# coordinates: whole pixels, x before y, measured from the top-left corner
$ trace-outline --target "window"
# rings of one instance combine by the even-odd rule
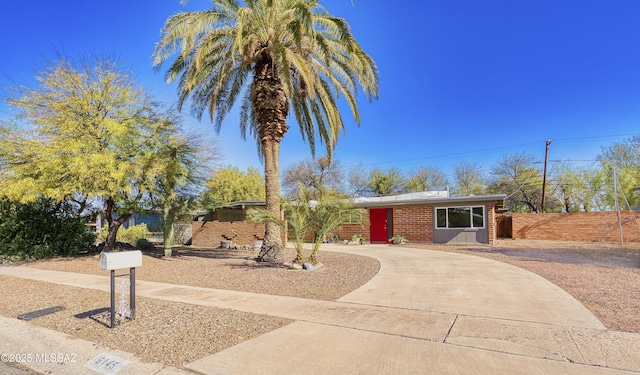
[[[436,228],[484,228],[484,207],[480,206],[476,207],[468,207],[459,207],[437,208],[436,211]]]

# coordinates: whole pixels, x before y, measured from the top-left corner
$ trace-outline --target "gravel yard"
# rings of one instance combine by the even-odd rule
[[[63,304],[66,310],[36,320],[32,323],[95,342],[99,345],[132,352],[144,360],[179,367],[194,360],[222,350],[287,324],[289,320],[235,311],[155,300],[138,297],[136,320],[112,329],[108,329],[108,315],[104,313],[109,303],[109,293],[8,277],[0,276],[4,291],[0,314],[15,318],[18,314]],[[420,245],[403,245],[442,251],[450,251],[485,257],[514,265],[538,274],[566,290],[593,312],[609,329],[640,333],[640,248],[597,244],[566,244],[520,241],[500,241],[494,247],[482,246]],[[379,263],[372,258],[340,253],[320,252],[320,260],[326,266],[315,271],[296,271],[283,267],[254,261],[257,251],[233,250],[203,250],[183,248],[174,251],[174,257],[160,257],[161,251],[144,252],[143,266],[135,270],[137,279],[142,280],[324,300],[335,300],[364,284],[379,271]],[[108,271],[99,270],[98,255],[94,254],[70,259],[55,259],[27,263],[31,267],[108,276]],[[287,258],[293,259],[294,251],[288,248]]]
[[[109,306],[109,293],[10,277],[0,276],[0,283],[3,287],[3,299],[0,305],[0,314],[14,318],[20,314],[63,304],[66,310],[30,321],[35,324],[94,342],[98,345],[128,351],[148,362],[156,362],[177,367],[235,345],[287,324],[290,320],[225,309],[212,308],[136,297],[136,319],[113,329],[108,328],[109,316],[105,311]],[[186,248],[177,250],[177,255],[170,258],[160,257],[161,251],[144,252],[143,266],[136,269],[136,279],[143,280],[316,299],[335,300],[357,288],[373,277],[380,270],[378,261],[368,257],[328,252],[320,253],[320,260],[326,266],[315,271],[296,271],[283,267],[253,261],[258,251],[228,250],[196,250]],[[53,259],[27,263],[29,267],[109,276],[108,271],[99,270],[99,255],[90,255],[71,259]],[[294,259],[294,251],[288,249],[287,257]]]

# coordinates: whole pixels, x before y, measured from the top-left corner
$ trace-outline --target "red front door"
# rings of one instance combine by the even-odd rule
[[[393,221],[392,208],[383,208],[379,209],[369,209],[370,221],[370,243],[388,243],[389,238],[393,237],[393,230],[392,225]]]

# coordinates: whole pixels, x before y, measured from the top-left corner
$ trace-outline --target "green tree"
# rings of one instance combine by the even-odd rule
[[[597,156],[597,160],[604,165],[608,164],[613,165],[619,168],[624,168],[631,167],[640,168],[640,136],[637,135],[619,142],[614,142],[609,145],[601,147],[601,153]]]
[[[491,180],[488,188],[489,192],[499,194],[507,194],[506,205],[513,212],[539,212],[541,202],[542,182],[542,173],[536,166],[537,162],[534,157],[525,153],[515,153],[510,155],[506,155],[491,168]]]
[[[196,199],[201,194],[201,188],[204,184],[207,176],[211,171],[208,166],[218,158],[219,154],[217,146],[214,142],[205,139],[201,134],[193,132],[188,134],[179,131],[179,117],[171,115],[167,117],[164,121],[172,121],[174,125],[166,127],[169,131],[159,135],[159,142],[158,156],[163,161],[161,170],[156,179],[155,189],[153,195],[156,200],[157,205],[163,209],[163,242],[166,254],[170,254],[174,243],[175,233],[175,221]]]
[[[206,184],[206,190],[202,196],[201,201],[201,206],[206,209],[212,209],[235,201],[252,200],[264,200],[265,196],[264,179],[258,170],[254,168],[248,168],[245,173],[234,167],[228,166],[228,167],[219,169],[214,172]]]
[[[478,163],[472,163],[462,162],[454,165],[454,175],[456,192],[458,196],[479,195],[484,194],[486,190],[486,182],[480,167]]]
[[[640,204],[640,172],[638,168],[632,166],[618,167],[611,163],[604,162],[601,172],[597,176],[598,178],[597,185],[600,189],[600,193],[596,198],[598,206],[600,210],[616,210],[616,197],[619,209],[633,209]],[[614,167],[616,179],[614,179]],[[614,195],[617,191],[618,196]],[[613,187],[616,183],[616,188]]]
[[[327,150],[327,155],[330,159],[340,131],[345,128],[336,99],[339,93],[345,100],[359,124],[359,113],[356,101],[359,86],[370,100],[378,96],[378,73],[375,64],[353,37],[345,20],[331,15],[315,0],[253,0],[240,3],[233,0],[214,0],[211,8],[203,11],[179,13],[169,18],[162,29],[161,38],[153,53],[153,63],[156,68],[176,55],[166,74],[166,79],[171,82],[179,77],[179,102],[181,107],[188,97],[193,111],[200,117],[207,110],[216,130],[220,129],[223,120],[240,97],[240,126],[243,137],[247,131],[255,137],[264,162],[265,174],[266,208],[276,216],[280,209],[279,151],[280,143],[289,127],[286,120],[292,108],[303,137],[308,141],[313,155],[315,151],[315,135],[319,135]],[[268,222],[259,259],[266,261],[281,261],[283,254],[279,225]]]
[[[449,184],[447,177],[441,169],[435,166],[422,166],[414,169],[410,174],[406,182],[407,190],[409,192],[420,192],[446,188]]]
[[[405,192],[406,188],[406,182],[401,171],[397,168],[393,167],[386,170],[380,168],[376,168],[370,171],[368,185],[369,189],[374,196],[386,196],[398,194]]]
[[[598,155],[597,159],[600,163],[602,169],[601,182],[603,189],[602,199],[601,203],[607,209],[615,209],[614,183],[613,176],[615,170],[618,185],[619,201],[619,205],[623,207],[628,203],[623,201],[626,199],[632,209],[640,204],[640,136],[634,136],[619,142],[615,142],[607,146],[602,147],[602,152]]]
[[[552,171],[553,179],[551,179],[552,195],[556,197],[561,204],[562,208],[565,212],[586,212],[591,211],[594,207],[596,198],[598,194],[600,186],[599,179],[599,171],[597,170],[576,166],[567,162],[554,164]]]
[[[320,200],[323,194],[327,189],[329,193],[343,195],[343,188],[344,174],[337,160],[332,163],[326,156],[321,158],[310,159],[296,163],[284,170],[283,187],[286,191],[285,195],[291,199],[296,200],[298,193],[302,192],[300,185],[311,194],[310,199]]]
[[[4,126],[3,133],[7,136],[0,140],[5,168],[0,173],[0,194],[22,202],[30,202],[42,197],[61,202],[80,197],[91,200],[93,205],[104,212],[109,228],[105,248],[108,252],[114,248],[117,230],[134,212],[147,208],[151,203],[150,193],[164,163],[158,152],[158,135],[166,132],[170,122],[162,121],[158,104],[131,77],[130,73],[110,59],[95,57],[73,60],[61,57],[37,77],[39,87],[15,86],[5,101],[17,111],[16,121],[20,126]]]

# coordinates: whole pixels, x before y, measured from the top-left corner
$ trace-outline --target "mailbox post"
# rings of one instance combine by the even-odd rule
[[[124,278],[127,274],[116,275],[115,270],[120,269],[129,268],[129,295],[130,293],[129,303],[130,311],[129,316],[130,320],[135,320],[135,268],[142,265],[142,254],[140,250],[136,251],[112,252],[102,252],[100,255],[100,264],[101,270],[110,270],[110,324],[111,328],[115,328],[115,278],[122,276],[124,283]],[[121,312],[122,318],[125,318],[124,313]],[[126,289],[121,290],[126,292]],[[120,304],[123,304],[122,299]]]

